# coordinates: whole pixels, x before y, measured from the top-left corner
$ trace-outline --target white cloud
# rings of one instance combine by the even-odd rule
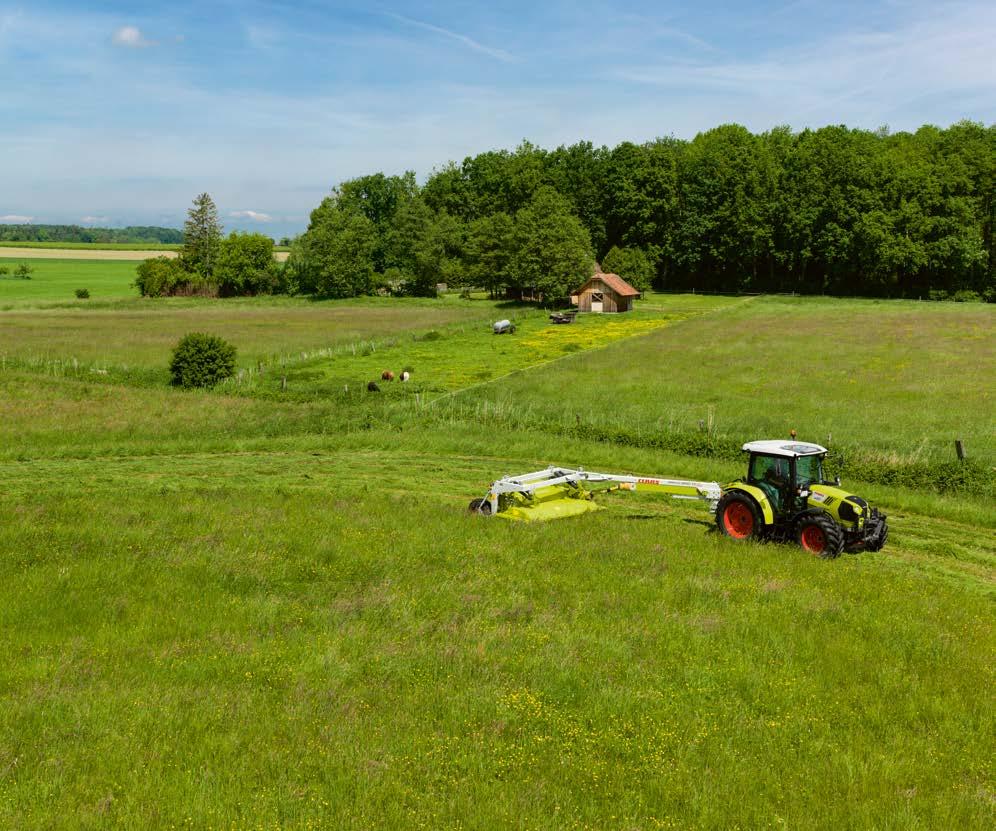
[[[233,218],[247,219],[256,222],[260,222],[264,223],[272,221],[272,217],[268,214],[251,210],[244,210],[231,212],[229,216]]]
[[[81,223],[86,224],[96,224],[109,222],[110,218],[106,216],[92,216],[88,215],[81,218]]]
[[[30,216],[11,214],[6,215],[0,216],[0,223],[23,224],[31,223],[35,217]]]
[[[146,39],[138,27],[127,25],[119,28],[113,33],[112,39],[113,45],[129,48],[143,48],[154,46],[156,42]]]

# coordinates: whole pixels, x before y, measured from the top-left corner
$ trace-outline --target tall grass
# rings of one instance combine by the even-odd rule
[[[479,318],[461,318],[461,300],[407,304],[258,302],[220,306],[163,304],[185,326],[206,308],[249,334],[258,322],[263,376],[216,392],[176,391],[150,380],[156,361],[135,361],[134,376],[119,371],[126,343],[156,319],[118,317],[128,306],[107,308],[108,349],[83,358],[56,352],[35,365],[28,349],[0,369],[0,828],[359,828],[381,827],[668,828],[989,828],[993,818],[992,743],[994,516],[990,497],[849,480],[845,483],[888,511],[892,533],[884,551],[821,562],[788,545],[738,545],[716,534],[706,508],[638,493],[604,495],[601,512],[550,524],[522,525],[467,514],[466,505],[497,477],[556,463],[615,471],[727,481],[743,472],[735,442],[762,434],[774,402],[795,402],[801,436],[819,415],[805,389],[833,380],[848,393],[846,414],[831,397],[836,445],[930,462],[936,452],[917,425],[985,425],[984,386],[972,374],[990,370],[989,317],[933,317],[912,305],[886,306],[892,340],[856,337],[862,359],[852,389],[833,363],[789,357],[750,368],[758,380],[738,388],[731,362],[755,323],[779,325],[793,347],[809,346],[801,333],[849,319],[858,333],[881,317],[874,305],[758,301],[687,319],[679,305],[633,317],[667,324],[589,352],[559,347],[605,334],[606,319],[557,328],[525,314],[518,338],[494,337],[479,320],[506,308],[471,304]],[[321,394],[322,385],[398,366],[418,354],[412,383]],[[735,451],[699,456],[643,441],[663,432],[696,436]],[[307,342],[338,309],[369,327],[358,335]],[[917,363],[921,385],[910,391],[899,377],[869,380],[893,359]],[[57,341],[62,319],[36,310],[35,327]],[[781,339],[757,335],[750,353],[763,356]],[[896,400],[912,401],[925,415],[897,414]],[[937,345],[918,348],[914,331],[933,331]],[[401,332],[402,320],[421,316],[422,326]],[[778,390],[756,401],[750,390]]]

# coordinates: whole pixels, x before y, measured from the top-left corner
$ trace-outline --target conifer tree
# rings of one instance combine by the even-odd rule
[[[185,267],[189,270],[196,271],[206,277],[212,275],[222,236],[222,228],[219,222],[216,206],[209,194],[203,193],[194,199],[193,205],[188,211],[188,217],[184,226],[184,243],[182,254]]]

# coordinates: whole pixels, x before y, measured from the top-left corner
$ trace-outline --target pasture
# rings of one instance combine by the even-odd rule
[[[788,545],[735,545],[713,532],[705,509],[640,495],[611,494],[601,512],[557,523],[523,526],[464,513],[493,478],[555,462],[618,471],[729,480],[741,464],[723,455],[688,455],[642,440],[668,431],[740,440],[788,433],[821,441],[827,432],[871,458],[940,460],[956,434],[982,459],[992,460],[993,314],[982,305],[677,296],[652,298],[628,319],[585,318],[570,326],[549,326],[543,314],[484,301],[113,301],[89,306],[26,302],[0,314],[0,511],[0,679],[0,824],[6,827],[349,828],[385,827],[662,828],[988,828],[993,822],[993,599],[996,515],[986,494],[844,481],[888,511],[894,531],[884,551],[819,562]],[[170,346],[191,328],[221,333],[239,347],[244,378],[211,392],[171,390],[162,380]],[[414,380],[368,395],[355,385],[410,362]],[[488,320],[516,316],[516,335],[493,337]]]
[[[0,278],[0,307],[5,310],[19,306],[31,306],[43,302],[62,302],[68,304],[95,302],[137,296],[137,291],[133,286],[136,265],[135,261],[119,260],[39,259],[27,257],[16,258],[3,256],[6,252],[0,247],[0,265],[8,268],[11,273]],[[11,276],[18,264],[26,262],[33,270],[30,280],[15,279]],[[77,301],[73,292],[80,288],[87,288],[92,296],[89,301]]]

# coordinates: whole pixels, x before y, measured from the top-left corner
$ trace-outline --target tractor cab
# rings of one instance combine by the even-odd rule
[[[754,441],[744,445],[743,450],[749,453],[747,483],[761,489],[767,497],[777,515],[798,510],[800,501],[804,503],[810,486],[823,484],[823,458],[827,452],[826,448],[814,444],[778,441]]]

